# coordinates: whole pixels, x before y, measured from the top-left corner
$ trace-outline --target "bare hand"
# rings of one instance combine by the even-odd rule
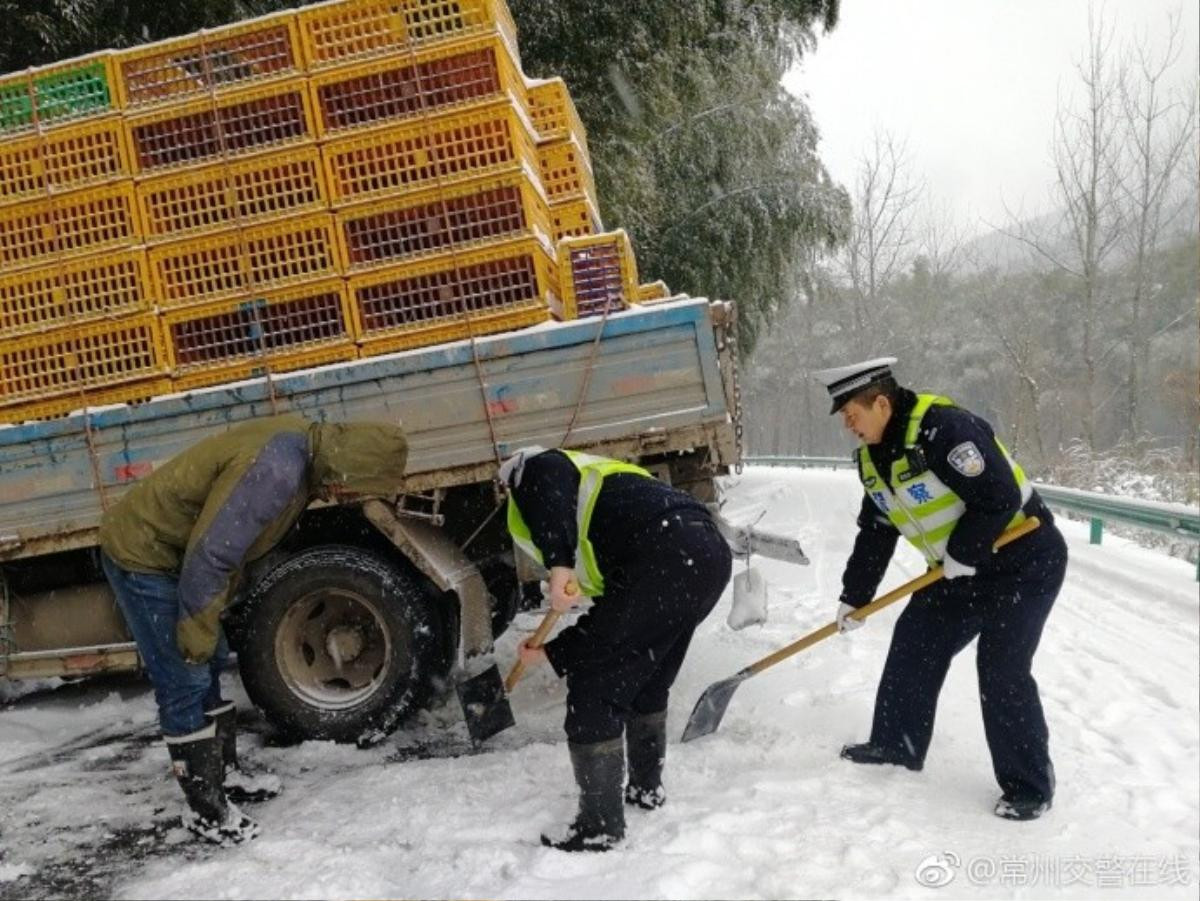
[[[564,613],[570,610],[579,599],[579,589],[575,579],[573,570],[566,567],[557,566],[550,569],[548,587],[548,598],[552,609],[560,613]]]
[[[521,642],[517,647],[519,658],[522,663],[527,667],[543,664],[548,662],[547,657],[544,650],[539,647],[536,648],[528,646],[533,637],[530,637]]]

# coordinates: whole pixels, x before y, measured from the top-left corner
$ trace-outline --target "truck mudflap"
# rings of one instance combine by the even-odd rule
[[[491,611],[491,598],[483,578],[475,565],[444,531],[423,520],[397,516],[389,505],[379,500],[369,500],[362,507],[366,518],[442,591],[454,593],[459,598],[460,612],[459,664],[463,665],[468,658],[489,653],[493,646]]]

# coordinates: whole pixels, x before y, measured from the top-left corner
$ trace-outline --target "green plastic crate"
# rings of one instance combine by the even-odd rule
[[[23,130],[33,126],[33,102],[36,98],[38,121],[46,124],[65,119],[75,119],[94,114],[106,112],[112,108],[112,96],[104,63],[96,61],[76,67],[60,69],[33,78],[33,98],[28,90],[28,82],[22,78],[0,88],[0,132]]]

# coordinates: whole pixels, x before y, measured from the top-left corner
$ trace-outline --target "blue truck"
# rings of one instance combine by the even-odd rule
[[[316,421],[378,420],[402,424],[411,449],[402,495],[350,504],[312,504],[286,541],[248,570],[225,622],[248,694],[273,725],[302,737],[351,740],[386,709],[394,722],[427,702],[450,671],[488,653],[538,581],[508,540],[494,482],[499,460],[521,445],[566,446],[641,462],[657,475],[711,502],[714,481],[740,460],[733,305],[701,299],[681,298],[598,316],[149,399],[145,403],[79,411],[61,419],[0,426],[0,679],[71,677],[139,667],[138,654],[98,566],[97,530],[102,514],[131,484],[199,440],[250,418],[290,411]]]

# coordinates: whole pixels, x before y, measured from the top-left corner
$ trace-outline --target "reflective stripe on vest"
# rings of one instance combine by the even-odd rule
[[[604,579],[599,570],[590,536],[590,525],[595,506],[605,477],[617,473],[628,473],[653,478],[652,474],[640,467],[619,461],[574,451],[562,451],[580,472],[580,484],[577,502],[577,543],[574,567],[575,576],[582,594],[591,598],[604,594]],[[543,554],[533,541],[530,531],[516,503],[514,494],[510,491],[507,509],[507,525],[515,546],[544,566]]]
[[[944,560],[949,537],[965,511],[965,505],[959,496],[944,483],[927,467],[923,472],[912,473],[908,451],[915,447],[924,415],[932,406],[954,406],[953,401],[946,397],[922,394],[918,398],[907,424],[905,436],[905,453],[900,459],[893,461],[889,480],[883,479],[877,471],[865,444],[858,448],[859,473],[864,489],[876,505],[908,541],[921,552],[929,565],[936,566]],[[997,439],[995,443],[1010,466],[1021,495],[1022,508],[1032,495],[1032,487],[1021,468]],[[1008,524],[1008,529],[1026,520],[1020,509]]]

